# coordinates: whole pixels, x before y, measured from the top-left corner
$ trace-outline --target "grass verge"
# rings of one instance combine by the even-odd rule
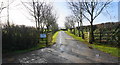
[[[120,57],[120,53],[119,55],[120,51],[120,48],[112,47],[106,46],[108,45],[103,45],[91,44],[92,47],[97,49],[106,53],[108,53],[113,56]]]
[[[56,39],[58,35],[58,31],[59,32],[58,30],[53,36],[52,38],[52,42],[49,44],[52,45],[56,43]]]
[[[76,36],[73,34],[67,31],[64,31],[69,35],[73,37],[73,38],[82,42],[88,44],[88,46],[92,46],[92,47],[97,49],[106,53],[108,53],[113,56],[120,57],[120,53],[119,55],[120,51],[120,48],[115,47],[111,47],[107,45],[97,45],[97,43],[93,44],[90,44],[85,40],[80,37]]]
[[[65,31],[67,34],[71,36],[77,40],[82,41],[80,42],[85,42],[85,40],[84,40],[80,37],[76,36],[73,34],[67,31]]]

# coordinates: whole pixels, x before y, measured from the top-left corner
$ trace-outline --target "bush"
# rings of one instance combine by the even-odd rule
[[[39,40],[39,31],[36,31],[38,30],[33,27],[26,27],[23,25],[20,26],[16,25],[17,26],[13,25],[9,26],[5,25],[2,29],[2,49],[3,53],[8,52],[14,51],[17,50],[21,50],[28,49],[32,47],[36,46]]]

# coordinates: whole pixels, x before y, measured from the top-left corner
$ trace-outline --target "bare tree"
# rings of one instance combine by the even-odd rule
[[[49,31],[49,27],[54,23],[54,20],[56,20],[56,16],[54,16],[53,12],[52,14],[53,6],[50,4],[46,4],[46,2],[39,2],[39,0],[35,1],[36,0],[32,0],[32,3],[23,3],[22,1],[23,4],[29,12],[31,16],[33,16],[35,20],[36,24],[36,28],[40,29],[42,33],[43,31],[43,30],[45,27],[46,26],[48,31]]]
[[[7,0],[7,5],[5,5],[5,2],[1,1],[0,4],[0,16],[2,12],[5,8],[7,8],[7,23],[9,27],[9,6],[15,1],[13,0],[11,1]],[[0,17],[1,19],[1,15]]]
[[[22,2],[22,3],[28,11],[31,16],[35,18],[34,19],[36,23],[36,28],[39,29],[41,24],[42,24],[43,16],[43,12],[42,14],[43,10],[41,9],[43,9],[45,2],[39,2],[39,0],[35,1],[36,0],[32,0],[32,2],[28,2],[26,3]]]
[[[44,17],[43,15],[45,22],[44,20],[45,27],[46,25],[48,32],[49,30],[50,25],[54,22],[53,18],[54,20],[53,16],[54,17],[52,13],[52,9],[53,7],[49,4],[50,5],[46,5],[46,7],[44,9]]]
[[[2,12],[4,8],[5,10],[6,6],[4,6],[4,3],[2,2],[0,4],[0,15]]]
[[[55,19],[52,25],[51,23],[51,27],[50,27],[53,32],[54,33],[59,30],[57,29],[59,28],[57,23]]]
[[[67,16],[66,19],[66,21],[68,25],[66,26],[70,26],[69,29],[70,27],[71,33],[73,28],[74,30],[74,35],[75,33],[75,25],[76,21],[75,17],[71,15],[72,16]]]
[[[81,28],[82,36],[83,40],[84,39],[84,35],[82,25],[83,27],[83,20],[82,22],[83,18],[83,15],[82,15],[84,12],[82,8],[83,6],[83,2],[77,1],[79,2],[74,2],[70,1],[72,2],[68,2],[70,9],[70,11],[71,9],[73,13],[76,17],[78,25],[78,30],[79,38],[81,36],[80,33],[80,28]],[[81,26],[81,27],[80,27],[80,26]]]
[[[94,32],[93,27],[93,23],[94,21],[100,14],[105,8],[106,7],[108,7],[106,6],[112,2],[110,1],[103,2],[99,2],[97,1],[93,0],[90,2],[84,2],[83,5],[85,7],[82,8],[86,13],[82,15],[90,22],[91,27],[90,28],[89,42],[91,43],[94,42],[94,35],[93,30]]]
[[[9,19],[9,0],[8,0],[7,11],[7,22],[8,26],[10,26]]]
[[[65,22],[64,24],[66,29],[68,30],[69,29],[73,27],[69,27],[71,26],[67,23],[69,22]]]
[[[1,14],[3,10],[4,9],[7,7],[3,5],[3,2],[1,2],[0,5],[0,29],[1,27]]]
[[[0,2],[0,27],[1,25],[1,14],[4,9],[8,7],[6,6],[5,6],[3,2]]]
[[[0,15],[4,9],[11,5],[14,1],[15,0],[13,0],[9,2],[9,0],[6,1],[8,2],[6,6],[5,2],[1,1],[0,2]]]

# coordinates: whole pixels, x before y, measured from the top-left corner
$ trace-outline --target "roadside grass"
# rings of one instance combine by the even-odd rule
[[[46,44],[42,44],[46,42],[47,41],[40,41],[39,45],[38,43],[37,46],[34,47],[29,49],[21,50],[11,51],[4,54],[7,55],[12,54],[12,55],[21,53],[25,53],[31,51],[37,50],[43,48],[47,47],[46,46]],[[58,30],[52,37],[52,42],[48,44],[50,45],[53,45],[56,41],[57,36],[58,34]]]
[[[103,45],[91,44],[92,47],[97,49],[106,53],[108,53],[113,56],[120,57],[120,53],[119,55],[120,51],[120,48],[112,47],[106,46],[108,45]]]
[[[71,36],[77,40],[82,41],[80,42],[85,42],[85,40],[84,40],[80,37],[76,36],[73,34],[67,31],[65,31],[67,34]]]
[[[82,42],[88,45],[88,46],[92,46],[92,47],[97,49],[106,53],[108,53],[113,56],[120,57],[120,53],[119,55],[120,51],[120,48],[115,47],[111,47],[108,45],[104,45],[100,44],[102,45],[98,44],[100,45],[96,44],[98,43],[90,44],[85,40],[80,37],[76,36],[73,34],[67,31],[64,31],[69,35],[73,37],[73,38]]]
[[[58,30],[53,36],[52,38],[52,42],[48,45],[52,45],[56,43],[56,39],[58,35],[58,31],[59,32]]]

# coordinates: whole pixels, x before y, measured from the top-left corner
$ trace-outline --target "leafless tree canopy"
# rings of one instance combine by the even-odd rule
[[[0,5],[0,13],[1,15],[2,10],[6,8],[7,7],[3,5],[3,2],[1,2]]]
[[[83,14],[84,17],[91,23],[93,23],[93,20],[103,11],[105,7],[107,7],[108,4],[110,4],[110,1],[104,2],[97,2],[91,1],[93,2],[84,2],[83,5],[84,6],[83,9],[85,12],[89,14],[91,18],[88,18],[87,15]]]
[[[56,23],[56,19],[57,19],[55,14],[53,14],[52,10],[53,12],[53,6],[50,4],[46,4],[46,2],[39,2],[39,0],[35,1],[36,0],[32,0],[32,3],[26,3],[22,2],[22,3],[26,8],[29,12],[31,16],[33,16],[36,23],[36,28],[38,28],[42,29],[46,26],[48,28],[53,25],[53,22],[55,24]],[[55,25],[54,24],[54,26],[55,26]]]
[[[76,27],[75,26],[75,21],[76,23],[75,18],[75,17],[71,15],[71,16],[66,17],[66,24],[72,28]]]
[[[101,2],[94,0],[93,0],[89,2],[82,2],[79,0],[77,1],[79,2],[74,2],[71,0],[70,1],[69,3],[68,1],[69,6],[73,13],[76,17],[77,18],[79,19],[81,23],[84,21],[82,21],[84,17],[87,21],[89,21],[91,26],[90,29],[90,41],[94,41],[93,27],[93,23],[94,21],[100,14],[107,6],[108,5],[112,2],[110,1],[109,0],[105,2]],[[79,28],[79,25],[78,26]]]

